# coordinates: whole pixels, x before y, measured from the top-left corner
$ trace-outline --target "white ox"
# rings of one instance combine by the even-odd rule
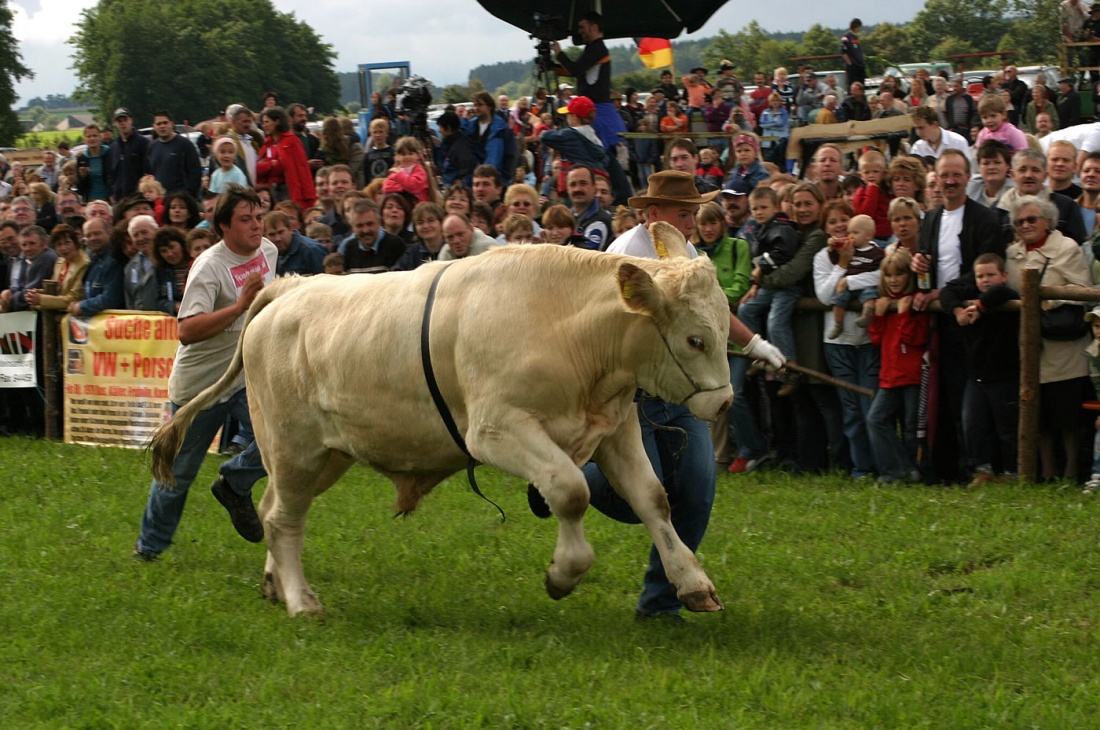
[[[546,590],[555,600],[571,593],[595,559],[581,525],[590,497],[580,466],[593,459],[647,527],[682,603],[694,612],[722,610],[713,585],[672,527],[668,500],[644,452],[634,398],[637,387],[673,402],[685,402],[700,419],[714,420],[732,401],[726,350],[730,312],[711,263],[705,258],[653,260],[542,245],[503,248],[450,264],[439,283],[430,326],[430,359],[444,398],[473,457],[535,484],[559,521],[558,542],[546,578]],[[162,427],[153,441],[153,471],[163,483],[169,483],[171,463],[195,414],[218,399],[244,368],[255,434],[270,481],[259,508],[268,548],[263,592],[272,599],[284,601],[290,615],[324,610],[304,577],[301,560],[306,515],[311,502],[359,460],[388,477],[396,486],[398,512],[410,513],[437,483],[464,467],[467,460],[448,432],[429,393],[421,361],[420,328],[429,286],[442,264],[430,264],[411,272],[372,276],[283,278],[263,289],[251,307],[230,370]],[[684,252],[683,238],[670,225],[656,223],[653,236],[674,251]]]

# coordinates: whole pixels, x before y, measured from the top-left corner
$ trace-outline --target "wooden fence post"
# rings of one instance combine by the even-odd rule
[[[1042,343],[1040,328],[1040,271],[1032,268],[1023,268],[1021,272],[1021,290],[1019,346],[1020,350],[1020,375],[1017,471],[1020,481],[1035,482],[1037,475],[1040,369],[1040,355]]]
[[[39,315],[42,319],[44,364],[43,371],[44,381],[42,385],[44,397],[44,435],[46,439],[57,440],[61,438],[59,423],[60,384],[61,376],[59,325],[60,313],[49,310],[40,310]],[[54,280],[43,280],[43,293],[55,296],[59,291],[59,282]]]

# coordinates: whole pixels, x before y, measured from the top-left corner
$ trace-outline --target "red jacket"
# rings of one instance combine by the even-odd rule
[[[856,213],[867,215],[873,218],[875,222],[875,238],[885,239],[892,235],[892,228],[890,224],[888,210],[892,197],[886,193],[877,185],[863,185],[853,194],[853,207]]]
[[[285,184],[289,198],[295,202],[305,211],[317,204],[317,200],[313,174],[309,167],[301,141],[293,133],[285,132],[280,134],[277,142],[273,141],[273,136],[267,137],[259,151],[256,169],[257,185],[274,185]]]
[[[880,347],[881,355],[879,386],[883,388],[892,388],[920,384],[922,358],[927,347],[930,318],[927,312],[916,312],[910,309],[903,313],[889,312],[882,316],[874,316],[869,327],[869,335],[872,342]]]

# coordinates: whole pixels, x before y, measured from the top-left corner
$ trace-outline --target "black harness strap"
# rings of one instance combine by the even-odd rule
[[[479,463],[470,453],[439,388],[431,362],[429,335],[432,309],[434,304],[437,287],[441,277],[449,265],[441,267],[432,282],[427,296],[422,323],[420,343],[422,364],[427,384],[434,403],[450,435],[462,452],[468,457],[466,473],[473,492],[499,510],[503,523],[507,518],[502,508],[483,494],[477,484],[474,470]]]

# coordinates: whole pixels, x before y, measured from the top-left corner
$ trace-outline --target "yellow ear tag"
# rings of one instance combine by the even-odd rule
[[[668,252],[663,242],[659,240],[654,240],[654,246],[659,258],[662,259],[668,259]]]
[[[628,282],[623,285],[622,292],[624,298],[629,299],[633,298],[634,294],[634,284]]]

